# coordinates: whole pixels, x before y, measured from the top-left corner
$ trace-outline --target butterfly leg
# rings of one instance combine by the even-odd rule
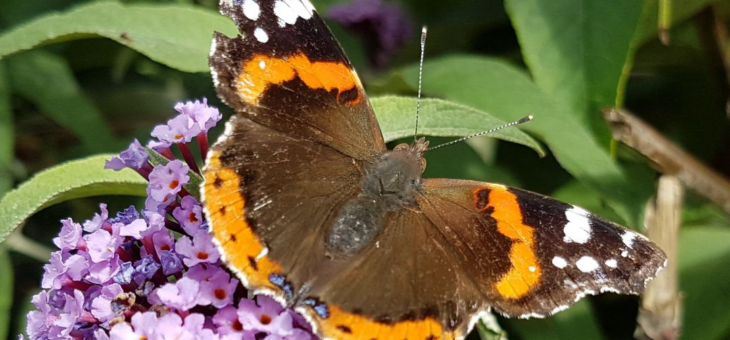
[[[352,158],[353,165],[354,165],[357,170],[360,174],[360,175],[365,176],[366,174],[366,172],[361,165],[356,159]]]

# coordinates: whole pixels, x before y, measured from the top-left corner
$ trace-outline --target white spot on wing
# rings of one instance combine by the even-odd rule
[[[627,247],[632,248],[633,248],[633,241],[636,236],[636,234],[632,232],[628,231],[626,231],[621,237],[623,242]]]
[[[274,7],[274,13],[279,19],[287,24],[294,25],[298,17],[298,14],[292,10],[290,6],[282,0],[275,2]]]
[[[256,261],[258,261],[264,257],[268,254],[269,250],[267,247],[264,247],[260,253],[256,256]]]
[[[623,250],[621,254],[622,257],[627,257],[628,255],[628,251],[624,250]]]
[[[580,271],[581,271],[585,273],[591,272],[599,268],[599,264],[597,263],[595,259],[589,256],[582,256],[577,262],[576,260],[576,265]]]
[[[536,267],[532,266],[529,266],[528,269],[530,272],[534,272],[536,271]]]
[[[279,0],[274,3],[274,13],[279,19],[279,25],[284,28],[284,24],[294,25],[298,18],[302,18],[306,21],[312,17],[314,9],[310,2],[303,0]]]
[[[565,238],[562,240],[567,243],[576,242],[574,243],[584,244],[590,239],[591,233],[591,228],[589,220],[587,217],[589,213],[581,208],[575,206],[570,209],[566,210],[565,214],[568,221],[564,228]]]
[[[312,4],[305,0],[284,0],[294,12],[296,12],[298,16],[306,20],[310,19],[313,14],[313,9]]]
[[[260,8],[257,2],[253,0],[244,0],[242,7],[243,7],[243,14],[249,19],[255,21],[259,18],[260,14]]]
[[[605,265],[611,268],[617,268],[617,261],[614,259],[610,259],[605,261]]]
[[[260,69],[264,70],[266,68],[266,64],[264,60],[261,60],[259,64]]]
[[[262,29],[262,28],[258,27],[254,30],[254,35],[258,41],[262,43],[266,43],[267,42],[269,38],[267,33]]]
[[[303,4],[310,14],[310,15],[315,11],[314,7],[311,3],[310,1],[306,0],[301,0],[302,5]]]
[[[567,262],[564,258],[557,256],[555,256],[552,260],[552,264],[556,267],[561,269],[566,267],[567,266]]]

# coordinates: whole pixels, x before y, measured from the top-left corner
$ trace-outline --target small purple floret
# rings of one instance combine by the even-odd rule
[[[148,197],[146,203],[146,209],[153,211],[160,211],[175,201],[176,195],[181,192],[183,186],[189,182],[188,172],[190,168],[179,160],[172,160],[168,164],[158,166],[154,168],[149,177],[150,182],[147,188]]]
[[[148,164],[149,156],[143,146],[135,139],[126,150],[122,151],[118,157],[113,157],[105,163],[105,169],[111,169],[117,171],[121,170],[126,167],[136,170],[140,170],[144,166]]]
[[[188,235],[194,235],[200,230],[203,225],[203,215],[202,206],[191,196],[187,196],[182,198],[180,206],[174,209],[173,215],[179,222],[182,227]]]
[[[191,101],[176,104],[175,110],[184,115],[192,119],[193,122],[198,126],[199,130],[206,132],[221,120],[222,116],[217,108],[208,106],[207,99],[204,98],[202,102],[197,100],[193,102]]]
[[[196,136],[201,133],[201,130],[191,117],[181,114],[169,120],[166,125],[158,125],[152,132],[152,136],[163,142],[174,144],[179,143],[188,143]]]

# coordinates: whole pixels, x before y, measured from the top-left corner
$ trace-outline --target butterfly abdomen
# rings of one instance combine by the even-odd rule
[[[415,193],[421,190],[421,155],[408,149],[402,149],[386,152],[380,155],[371,163],[362,181],[361,193],[346,203],[341,209],[326,237],[328,249],[333,253],[348,254],[354,254],[373,242],[382,229],[382,222],[386,215],[403,208],[416,208]]]
[[[328,249],[332,255],[354,254],[372,242],[379,233],[382,225],[382,220],[386,212],[383,205],[371,197],[361,195],[352,199],[344,205],[329,232],[326,239]]]

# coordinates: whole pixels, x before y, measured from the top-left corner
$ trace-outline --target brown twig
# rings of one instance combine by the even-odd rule
[[[696,159],[666,138],[650,126],[636,117],[624,111],[611,108],[603,111],[604,119],[608,122],[613,134],[613,138],[631,147],[647,157],[654,162],[660,172],[678,177],[687,187],[722,207],[726,212],[730,213],[730,182],[725,178]]]
[[[646,206],[645,223],[647,237],[657,244],[667,254],[667,266],[648,285],[644,294],[638,318],[638,326],[634,336],[638,339],[674,340],[679,338],[681,327],[681,315],[682,297],[678,291],[677,268],[677,248],[683,193],[683,188],[678,178],[670,175],[664,175],[659,179],[656,198],[652,199]]]

